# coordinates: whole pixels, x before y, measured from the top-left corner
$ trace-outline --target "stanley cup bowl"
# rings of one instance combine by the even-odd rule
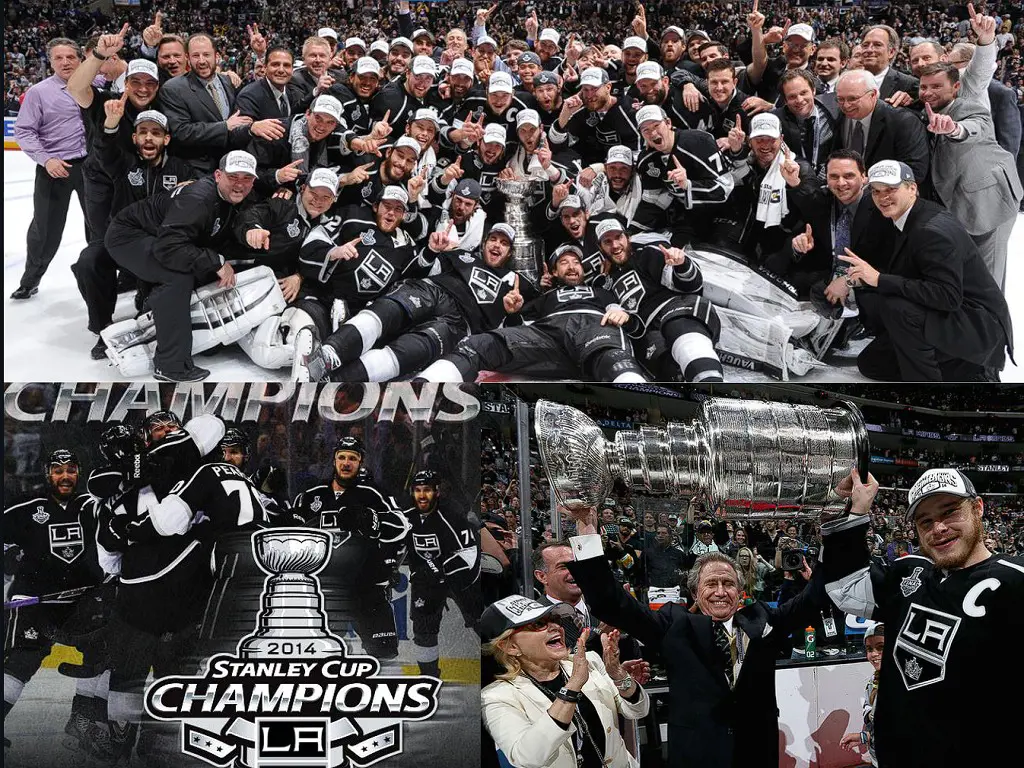
[[[292,528],[260,531],[254,535],[254,554],[258,565],[266,572],[273,575],[288,573],[312,575],[322,569],[327,563],[331,545],[331,533],[316,529],[301,529]]]
[[[537,182],[535,179],[497,179],[496,183],[499,190],[505,197],[507,201],[521,202],[530,196]]]
[[[534,236],[529,216],[528,203],[538,187],[538,181],[534,179],[525,179],[509,180],[498,179],[496,182],[498,189],[505,197],[505,221],[513,230],[515,234],[511,264],[511,268],[537,285],[541,272],[541,264],[544,255],[542,242]]]
[[[541,400],[536,406],[535,421],[540,454],[557,500],[567,508],[593,507],[603,502],[616,479],[641,494],[705,499],[722,517],[737,519],[787,518],[840,512],[846,503],[833,490],[854,466],[866,477],[869,448],[866,429],[857,407],[845,402],[834,408],[709,397],[701,406],[698,417],[691,424],[669,423],[663,428],[645,426],[637,430],[619,430],[612,441],[607,441],[597,424],[574,408]]]

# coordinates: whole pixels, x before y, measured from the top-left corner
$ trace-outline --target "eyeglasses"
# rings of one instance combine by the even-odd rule
[[[855,97],[837,97],[836,100],[839,105],[851,105],[857,102],[866,96],[867,94],[876,92],[873,90],[868,90]]]
[[[516,628],[514,632],[537,632],[546,630],[551,622],[549,619],[545,618]]]

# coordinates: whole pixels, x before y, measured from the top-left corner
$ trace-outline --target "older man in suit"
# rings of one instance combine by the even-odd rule
[[[876,332],[876,338],[860,354],[857,365],[864,376],[880,381],[994,381],[1005,362],[1005,349],[1012,355],[1012,329],[1006,300],[986,268],[976,245],[953,214],[935,203],[920,198],[913,172],[906,164],[887,159],[869,168],[868,179],[877,209],[899,229],[889,263],[884,274],[850,249],[839,259],[850,265],[846,279],[862,287],[857,295],[865,325]]]
[[[251,117],[242,116],[235,108],[236,92],[228,77],[217,73],[217,54],[211,37],[204,33],[195,33],[188,38],[187,53],[191,69],[188,73],[171,79],[161,89],[161,102],[171,134],[175,137],[172,152],[189,161],[198,173],[209,173],[215,169],[221,157],[231,150],[247,147],[253,135],[272,141],[284,135],[284,127],[276,120],[253,121]]]
[[[1005,288],[1006,261],[1009,238],[1017,217],[1018,208],[1024,193],[1017,173],[1015,157],[998,145],[993,132],[992,115],[980,101],[960,98],[960,72],[953,64],[940,62],[926,66],[921,73],[920,97],[926,107],[929,131],[933,136],[931,174],[934,192],[967,230],[977,246],[985,263],[1001,290]]]
[[[900,37],[892,27],[885,25],[873,25],[866,29],[859,47],[861,51],[861,63],[864,69],[871,73],[882,100],[894,107],[903,107],[913,102],[917,96],[918,82],[916,78],[896,69],[892,64],[900,50]]]
[[[693,766],[716,768],[779,765],[778,712],[775,689],[775,662],[779,649],[787,644],[789,632],[804,626],[824,602],[824,583],[805,566],[804,575],[812,583],[794,599],[775,608],[759,601],[739,610],[740,586],[735,563],[723,553],[713,552],[700,556],[689,575],[688,586],[698,609],[695,613],[673,602],[654,612],[617,586],[602,550],[593,511],[578,513],[578,535],[571,539],[575,561],[568,566],[587,599],[589,606],[602,620],[636,637],[647,647],[660,651],[669,675],[669,765],[678,768]]]
[[[927,133],[917,115],[904,109],[894,108],[881,101],[875,77],[865,70],[849,70],[840,76],[836,90],[836,99],[841,112],[836,128],[839,147],[859,152],[868,167],[879,161],[889,159],[901,161],[910,166],[923,187],[928,175],[930,153]]]

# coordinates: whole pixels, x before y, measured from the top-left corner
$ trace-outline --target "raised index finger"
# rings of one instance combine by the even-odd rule
[[[758,11],[758,0],[754,0],[753,5],[752,12],[757,13]]]
[[[387,123],[389,122],[390,114],[390,109],[388,109],[385,114],[381,121],[382,122]]]
[[[978,16],[973,5],[973,3],[968,3],[967,7],[970,19],[973,20]]]
[[[158,27],[162,27],[162,21],[163,15],[162,11],[157,11],[154,18],[154,25]]]
[[[130,29],[130,23],[125,22],[120,32],[118,33],[120,37],[124,37]]]
[[[673,161],[677,170],[683,170],[683,167],[680,162],[678,158],[678,156],[673,155]]]

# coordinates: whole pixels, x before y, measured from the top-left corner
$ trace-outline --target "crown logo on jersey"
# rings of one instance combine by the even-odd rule
[[[921,567],[915,567],[910,576],[903,578],[900,584],[900,589],[904,597],[908,597],[915,592],[922,584],[920,577],[924,569]]]
[[[162,175],[162,185],[164,189],[169,191],[175,188],[178,183],[178,179],[177,175]]]
[[[908,677],[915,681],[919,680],[923,670],[921,666],[915,658],[911,657],[907,662],[905,666],[905,671]]]
[[[344,640],[329,630],[318,573],[327,565],[331,549],[331,533],[315,528],[280,528],[255,531],[252,536],[253,557],[267,575],[255,631],[239,642],[236,654],[218,654],[209,659],[198,675],[159,678],[146,692],[145,709],[154,719],[182,722],[182,752],[221,768],[310,768],[338,768],[345,766],[365,767],[401,753],[404,720],[426,720],[436,711],[441,680],[429,676],[381,677],[379,661],[371,656],[351,656]]]

